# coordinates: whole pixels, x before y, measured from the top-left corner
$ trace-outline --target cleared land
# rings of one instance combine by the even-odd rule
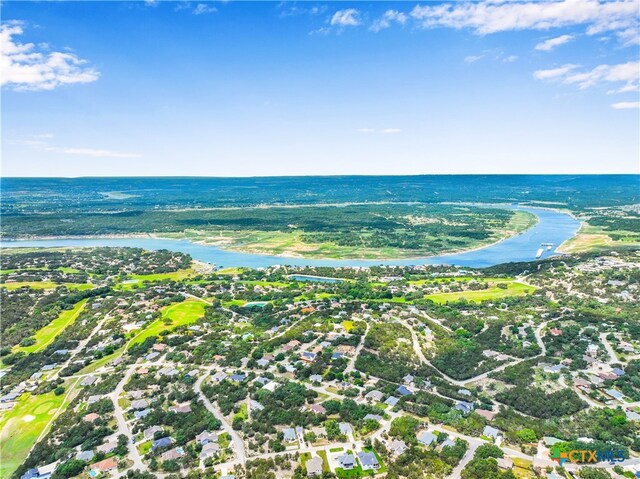
[[[86,304],[87,299],[78,302],[71,310],[63,310],[58,317],[36,332],[34,336],[36,341],[34,345],[23,347],[17,346],[14,351],[22,351],[28,354],[42,350],[48,345],[67,327],[74,323]]]
[[[150,324],[133,338],[129,344],[141,343],[146,339],[153,336],[159,336],[164,330],[171,330],[177,327],[187,325],[193,323],[200,318],[204,316],[204,312],[206,304],[204,302],[193,299],[187,299],[186,301],[166,307],[162,312],[162,316]]]

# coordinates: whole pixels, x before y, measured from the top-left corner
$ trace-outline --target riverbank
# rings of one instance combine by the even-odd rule
[[[519,234],[483,247],[460,253],[443,254],[430,257],[364,260],[360,259],[331,259],[285,258],[271,255],[243,253],[217,247],[199,244],[183,239],[160,239],[147,236],[132,238],[93,238],[0,242],[1,247],[57,248],[64,247],[99,247],[103,246],[122,247],[135,247],[153,250],[165,249],[189,254],[195,259],[221,267],[238,267],[257,268],[278,265],[301,266],[364,267],[383,265],[394,266],[412,266],[426,264],[447,264],[480,268],[508,262],[532,261],[536,259],[536,252],[542,242],[559,245],[575,235],[580,225],[578,221],[564,213],[545,209],[512,207],[531,213],[538,218],[538,222],[532,227]],[[542,255],[542,259],[556,254],[554,250],[545,250]]]

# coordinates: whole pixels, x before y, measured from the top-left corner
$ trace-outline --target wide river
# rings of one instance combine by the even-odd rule
[[[542,258],[554,255],[557,247],[575,235],[580,226],[580,222],[567,214],[552,210],[524,207],[510,207],[524,210],[535,214],[538,218],[537,224],[523,233],[486,247],[462,253],[419,258],[384,260],[366,260],[348,259],[342,260],[297,258],[246,253],[227,250],[218,247],[193,243],[187,240],[178,240],[147,238],[85,238],[7,241],[0,242],[0,248],[29,247],[92,247],[101,246],[124,247],[137,247],[151,250],[166,249],[190,254],[194,259],[213,264],[219,267],[248,267],[257,268],[275,265],[326,266],[353,266],[447,264],[469,267],[485,267],[507,262],[530,261],[536,259],[536,254],[542,243],[552,243],[553,247],[549,251],[545,246]]]

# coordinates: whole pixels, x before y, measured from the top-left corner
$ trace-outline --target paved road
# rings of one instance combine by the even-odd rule
[[[133,436],[126,422],[123,411],[118,400],[123,391],[124,387],[129,380],[132,374],[139,366],[134,364],[129,367],[123,377],[117,385],[115,390],[109,395],[114,405],[114,415],[115,415],[118,427],[118,433],[126,435],[128,439],[128,445],[129,456],[133,461],[133,469],[145,470],[146,466],[143,463],[138,450],[133,440]]]
[[[221,421],[223,429],[224,429],[232,440],[232,443],[237,463],[244,464],[246,461],[246,452],[243,440],[235,430],[231,426],[221,412],[216,408],[212,404],[202,391],[202,384],[205,378],[209,375],[210,369],[199,377],[194,385],[194,389],[197,393],[205,406],[217,419]]]

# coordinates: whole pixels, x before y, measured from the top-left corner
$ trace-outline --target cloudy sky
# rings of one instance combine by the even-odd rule
[[[2,176],[200,175],[225,176],[340,174],[515,173],[640,173],[639,21],[638,0],[582,0],[519,2],[242,2],[2,2]]]

